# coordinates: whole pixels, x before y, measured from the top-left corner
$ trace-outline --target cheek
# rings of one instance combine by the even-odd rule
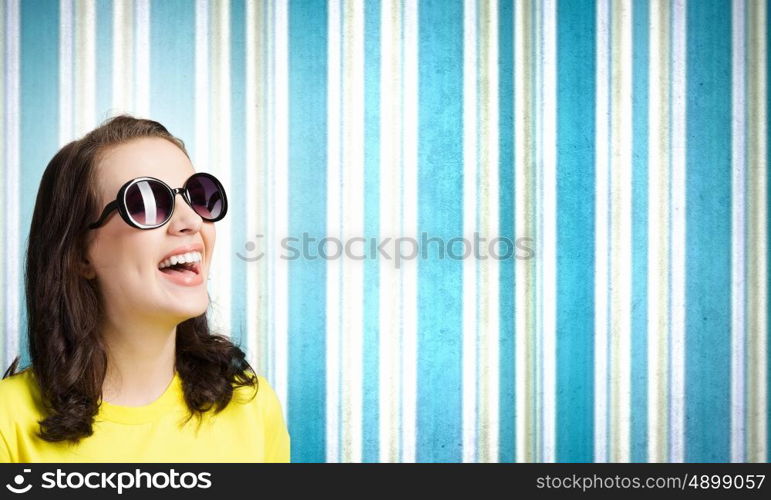
[[[210,256],[213,252],[216,240],[216,231],[212,223],[207,223],[203,228],[201,232],[204,245],[207,250]]]
[[[201,234],[206,254],[206,258],[205,258],[207,269],[210,269],[215,247],[216,237],[216,231],[213,223],[206,223],[201,230]]]
[[[90,254],[97,273],[121,274],[143,272],[144,268],[152,264],[158,245],[150,231],[132,231],[127,227],[106,231],[97,238],[93,243],[90,250]]]
[[[109,235],[104,235],[100,234],[93,242],[89,250],[89,259],[98,274],[99,273],[114,266],[116,259],[116,255],[120,255],[121,249],[119,241]]]

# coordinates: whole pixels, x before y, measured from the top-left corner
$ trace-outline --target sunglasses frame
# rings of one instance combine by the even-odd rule
[[[125,183],[119,190],[116,199],[108,203],[103,210],[101,215],[98,220],[87,227],[91,230],[96,229],[102,226],[113,210],[117,210],[124,221],[131,226],[143,230],[156,229],[166,224],[172,218],[176,205],[176,198],[177,194],[181,194],[186,203],[190,206],[193,211],[205,221],[210,222],[216,222],[222,219],[227,214],[228,206],[227,198],[224,187],[220,181],[212,175],[204,172],[199,172],[190,176],[181,188],[172,188],[162,180],[153,177],[145,176],[133,179]],[[140,181],[154,181],[159,183],[168,190],[172,197],[172,201],[171,208],[167,217],[164,221],[158,224],[150,225],[141,224],[135,221],[130,215],[126,207],[126,201],[125,197],[129,188]],[[188,185],[189,181],[195,177],[205,177],[213,181],[219,188],[222,198],[223,207],[219,216],[211,219],[201,216],[193,207],[189,198]]]

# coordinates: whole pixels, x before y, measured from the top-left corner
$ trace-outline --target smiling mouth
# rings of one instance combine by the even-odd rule
[[[177,264],[164,268],[158,268],[162,273],[171,275],[176,273],[177,274],[186,274],[191,273],[196,275],[200,274],[200,269],[198,263],[187,263],[183,264]]]
[[[167,261],[165,261],[158,264],[158,270],[165,274],[190,274],[188,273],[197,274],[201,274],[201,261],[191,262],[185,262],[172,264]]]

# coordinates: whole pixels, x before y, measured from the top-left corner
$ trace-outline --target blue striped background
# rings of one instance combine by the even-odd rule
[[[292,438],[292,461],[563,461],[768,461],[768,231],[767,216],[768,16],[771,0],[243,0],[3,0],[1,8],[2,127],[0,135],[0,202],[7,214],[0,223],[4,260],[0,268],[0,358],[5,366],[19,353],[26,365],[22,270],[28,228],[42,171],[59,146],[123,110],[158,120],[184,141],[198,169],[226,175],[233,209],[221,226],[231,238],[214,259],[229,263],[216,274],[216,325],[247,351],[252,364],[270,380],[282,400]],[[495,268],[474,262],[472,286],[464,282],[466,261],[441,258],[430,244],[428,257],[400,270],[376,258],[333,265],[320,259],[243,261],[251,241],[270,246],[286,235],[323,238],[363,223],[365,238],[407,235],[413,230],[448,240],[497,223],[493,236],[538,238],[517,225],[521,192],[534,204],[524,215],[537,231],[555,225],[555,256],[536,248],[533,261],[501,260]],[[658,228],[651,203],[660,164],[677,189],[677,144],[684,144],[684,213],[676,213],[677,193],[664,192],[670,223],[684,221],[684,233],[669,232],[666,268],[651,264]],[[663,274],[668,305],[677,313],[677,286],[685,288],[684,327],[668,320],[664,332],[655,331],[652,284]],[[659,113],[675,125],[683,109],[684,135],[666,130],[668,149],[655,158]],[[663,334],[666,388],[655,389],[657,337]],[[734,303],[732,264],[742,261],[744,302]],[[608,310],[608,349],[598,347],[597,321]],[[538,320],[519,327],[518,293]],[[629,105],[630,142],[612,118]],[[602,150],[608,155],[611,181],[605,193],[600,190]],[[685,55],[676,53],[677,12],[683,11]],[[117,69],[128,72],[130,96],[118,95]],[[731,140],[738,129],[746,138],[741,166]],[[533,160],[518,174],[518,138]],[[745,119],[736,125],[734,96],[741,95]],[[362,193],[352,176],[335,177],[337,172],[362,172]],[[629,367],[614,349],[628,340]],[[665,83],[651,80],[651,69],[662,65]],[[677,75],[684,77],[684,102],[677,101]],[[672,257],[683,250],[686,267],[674,269]],[[555,156],[554,187],[549,184],[548,156]],[[616,307],[615,296],[630,308],[621,320]],[[738,89],[732,67],[736,61],[745,86]],[[737,210],[749,226],[737,229],[732,222]],[[631,263],[629,277],[614,273],[626,260]],[[747,176],[744,185],[733,185],[737,167]],[[340,139],[340,158],[330,152],[333,138]],[[71,68],[66,65],[66,40],[72,41]],[[119,34],[131,44],[127,51],[114,43]],[[602,291],[601,265],[612,271]],[[358,123],[364,128],[359,142],[350,137]],[[684,358],[671,349],[684,338]],[[518,358],[529,362],[520,381]],[[610,235],[607,248],[598,243],[601,234]],[[531,265],[535,282],[522,278]],[[744,25],[736,24],[736,12],[744,12]],[[628,164],[615,160],[616,145]],[[681,372],[684,394],[675,389]],[[473,329],[463,325],[471,310]],[[329,218],[344,206],[339,222]],[[676,423],[681,404],[684,428]],[[739,254],[731,242],[745,242]],[[744,53],[732,43],[740,36]],[[666,99],[653,99],[664,88]]]

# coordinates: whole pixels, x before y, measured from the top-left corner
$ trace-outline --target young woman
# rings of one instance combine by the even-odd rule
[[[0,381],[0,462],[216,462],[289,462],[290,440],[278,398],[264,377],[256,375],[240,350],[225,337],[211,333],[205,315],[209,302],[206,286],[215,244],[215,222],[226,216],[227,200],[224,188],[213,175],[195,172],[182,142],[156,122],[119,115],[79,140],[67,144],[54,156],[43,174],[30,229],[25,275],[31,366],[17,373],[18,357]]]

